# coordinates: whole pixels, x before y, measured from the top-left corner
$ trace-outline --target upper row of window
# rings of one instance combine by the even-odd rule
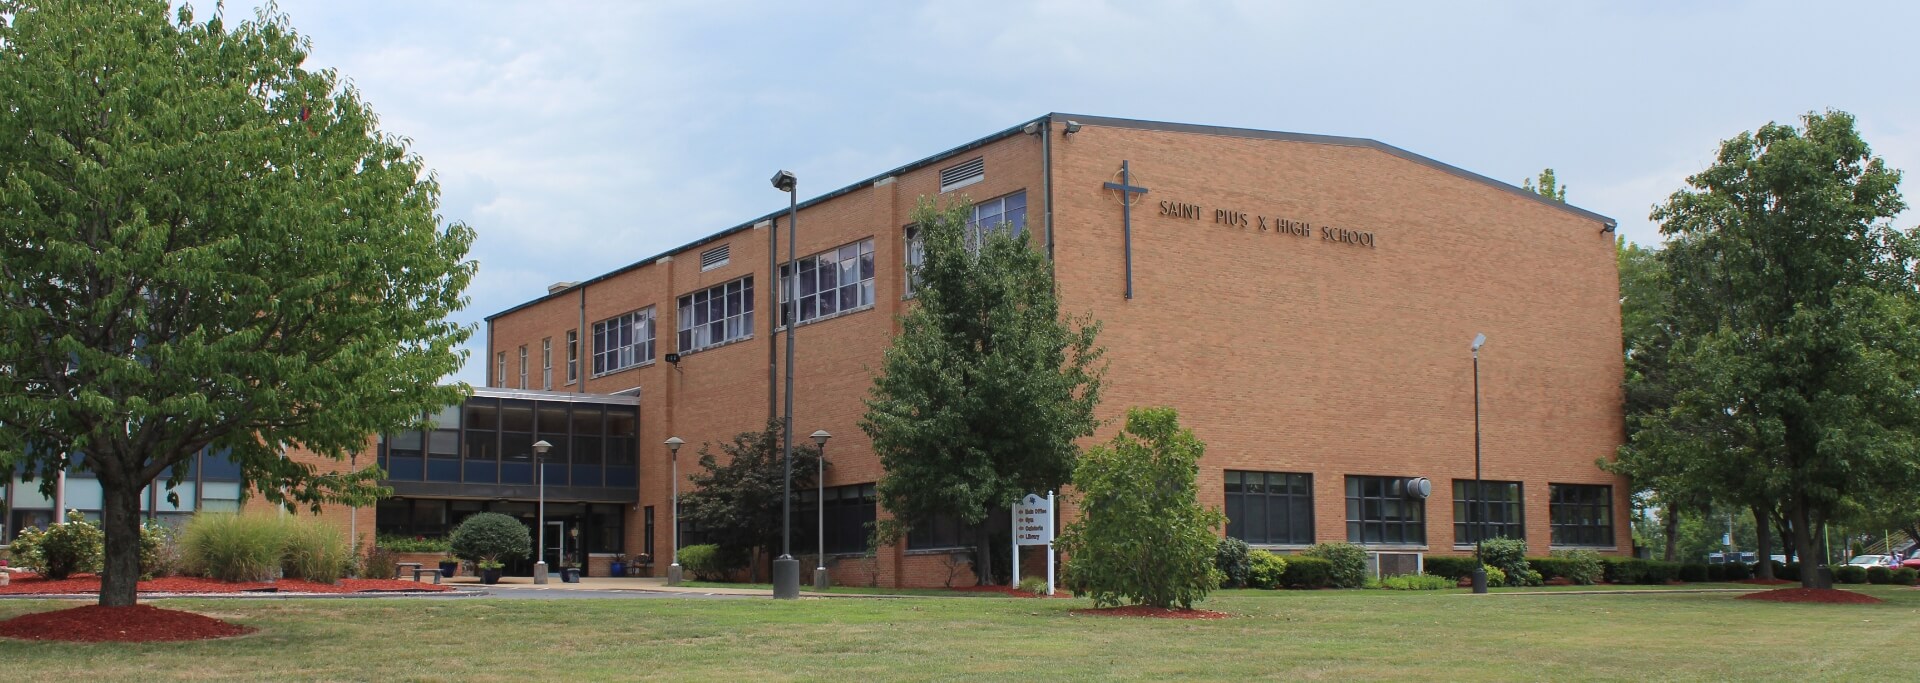
[[[801,324],[871,307],[875,302],[875,240],[868,238],[780,265],[780,326],[792,323],[796,283],[798,290],[797,318]],[[682,296],[678,300],[678,352],[688,353],[751,337],[754,323],[754,277],[750,275]],[[597,377],[655,361],[656,318],[655,308],[651,306],[593,323],[591,337],[592,374]],[[978,239],[988,229],[1005,226],[1015,237],[1025,233],[1027,204],[1024,190],[973,205],[967,225],[970,238]],[[905,229],[904,267],[906,296],[911,297],[918,267],[923,263],[924,249],[918,231],[912,225]],[[566,338],[566,380],[569,385],[578,380],[578,332],[568,331]],[[541,345],[541,389],[552,390],[552,338],[545,338]],[[495,385],[508,386],[507,351],[496,354]],[[527,346],[519,347],[519,387],[528,389],[529,363]],[[726,264],[726,255],[702,254],[703,271]],[[798,263],[798,278],[794,277],[794,263]]]

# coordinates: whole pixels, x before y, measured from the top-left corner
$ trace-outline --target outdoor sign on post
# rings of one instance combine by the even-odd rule
[[[1021,546],[1046,546],[1047,570],[1047,595],[1053,595],[1055,579],[1055,559],[1053,551],[1054,529],[1054,496],[1050,491],[1044,499],[1036,494],[1029,494],[1013,506],[1012,515],[1013,528],[1012,569],[1013,583],[1017,586],[1021,577],[1019,564]]]

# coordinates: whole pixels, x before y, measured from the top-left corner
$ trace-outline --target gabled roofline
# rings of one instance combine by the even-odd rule
[[[1613,230],[1618,223],[1612,218],[1531,192],[1510,184],[1372,139],[1154,121],[1055,112],[1021,122],[1013,126],[908,163],[799,203],[799,208],[807,208],[869,186],[880,180],[901,175],[1017,134],[1029,123],[1069,119],[1083,124],[1133,129],[1370,148],[1462,178],[1601,223],[1606,230]],[[634,270],[664,258],[734,234],[775,219],[787,211],[783,208],[626,265],[485,317],[489,323],[498,318],[565,295]]]
[[[787,213],[787,208],[781,208],[738,225],[704,236],[585,281],[577,282],[567,287],[488,316],[484,320],[490,322],[499,317],[530,307],[639,268],[665,257],[687,251],[704,244],[749,229],[761,223],[773,220]],[[824,194],[798,203],[798,208],[804,209],[872,185],[880,180],[901,175],[933,164],[949,157],[967,152],[1019,133],[1029,123],[1045,120],[1045,116],[1028,120],[986,136],[908,163]]]
[[[1049,115],[1056,120],[1070,119],[1083,124],[1164,132],[1170,132],[1370,148],[1468,180],[1487,185],[1520,197],[1599,222],[1609,231],[1617,227],[1617,221],[1609,217],[1526,190],[1517,186],[1372,139],[1263,130],[1118,118],[1055,112]]]

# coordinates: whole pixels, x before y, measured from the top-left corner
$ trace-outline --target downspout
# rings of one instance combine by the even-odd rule
[[[588,361],[587,355],[584,351],[585,342],[588,338],[588,333],[585,326],[586,286],[584,282],[580,287],[578,309],[578,321],[574,340],[569,352],[573,357],[573,369],[575,385],[575,393],[584,393],[584,387],[587,373],[583,372]],[[655,328],[657,337],[657,322]]]
[[[1052,113],[1044,117],[1042,125],[1043,153],[1043,192],[1045,196],[1045,206],[1043,216],[1047,253],[1050,268],[1054,266],[1053,205],[1051,154],[1051,133]]]
[[[497,379],[493,376],[495,371],[494,340],[494,322],[492,318],[487,319],[486,348],[483,354],[483,364],[485,368],[485,386],[494,386]]]

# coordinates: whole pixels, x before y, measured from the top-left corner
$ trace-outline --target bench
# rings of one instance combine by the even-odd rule
[[[438,567],[422,567],[416,563],[411,569],[413,582],[419,583],[422,575],[430,573],[432,576],[436,585],[441,584],[442,572]]]
[[[417,570],[425,565],[423,563],[413,562],[396,562],[396,577],[404,574],[410,570]]]

